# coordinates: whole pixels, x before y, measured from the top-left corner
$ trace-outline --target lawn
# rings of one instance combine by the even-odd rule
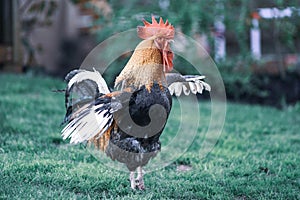
[[[205,158],[200,158],[199,153],[201,146],[201,135],[206,129],[206,124],[209,120],[210,102],[202,102],[201,109],[203,127],[199,127],[199,134],[190,147],[181,157],[163,169],[145,174],[146,191],[134,191],[130,189],[127,173],[112,169],[100,162],[82,146],[72,146],[60,138],[61,123],[64,113],[64,98],[62,94],[52,92],[51,90],[65,88],[62,81],[44,77],[35,78],[28,76],[0,74],[0,184],[0,199],[98,199],[102,198],[115,199],[300,199],[300,104],[281,110],[270,107],[266,107],[228,103],[226,121],[223,131],[214,149]],[[171,118],[162,138],[164,144],[173,133],[176,128],[176,115]],[[176,99],[172,112],[178,112],[179,108]],[[188,171],[178,170],[179,166],[188,166]]]

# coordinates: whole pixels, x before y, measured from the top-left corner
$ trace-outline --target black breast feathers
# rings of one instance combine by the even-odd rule
[[[120,162],[125,163],[129,170],[134,170],[139,166],[143,166],[147,164],[149,160],[157,154],[161,147],[159,139],[165,125],[172,106],[172,99],[168,89],[155,83],[151,88],[150,91],[144,86],[132,94],[127,106],[115,113],[115,119],[116,123],[115,128],[111,130],[110,139],[108,146],[106,149],[106,154],[114,160],[118,160]]]

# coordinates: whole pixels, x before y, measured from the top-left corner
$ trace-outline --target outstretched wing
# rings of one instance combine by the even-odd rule
[[[202,94],[203,90],[205,90],[210,91],[211,89],[210,85],[204,81],[205,76],[195,75],[182,75],[178,73],[167,73],[166,76],[169,92],[170,90],[171,95],[175,94],[175,96],[180,96],[183,92],[183,94],[188,95],[191,93],[195,94],[199,93]]]

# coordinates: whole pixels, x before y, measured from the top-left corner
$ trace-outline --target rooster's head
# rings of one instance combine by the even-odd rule
[[[145,20],[143,20],[144,26],[138,26],[137,29],[138,36],[143,39],[146,40],[150,39],[154,40],[154,42],[156,46],[160,51],[162,55],[163,64],[165,73],[166,72],[170,72],[173,68],[173,53],[170,48],[170,42],[173,40],[175,32],[174,28],[167,20],[164,23],[161,17],[158,23],[153,15],[152,17],[152,23],[150,23]]]

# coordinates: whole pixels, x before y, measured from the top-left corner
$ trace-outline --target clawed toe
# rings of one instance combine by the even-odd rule
[[[136,185],[139,190],[145,190],[144,181],[141,179],[136,179],[135,181]]]
[[[130,174],[130,181],[131,187],[134,191],[137,187],[140,190],[145,190],[145,187],[143,177],[143,172],[141,167],[138,167],[137,170],[138,172],[137,173],[138,175],[136,179],[134,177],[134,171],[131,171]]]

